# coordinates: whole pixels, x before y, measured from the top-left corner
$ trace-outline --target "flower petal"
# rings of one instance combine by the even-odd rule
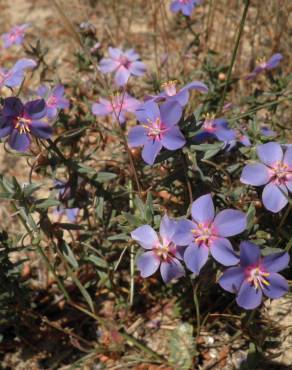
[[[279,298],[288,292],[289,289],[287,280],[279,274],[274,272],[273,272],[266,279],[270,285],[266,286],[268,285],[263,284],[263,292],[266,296],[270,298],[275,299]]]
[[[161,237],[162,237],[164,243],[167,244],[171,241],[176,229],[177,222],[176,221],[171,219],[165,214],[162,219],[160,224],[160,228],[159,232]]]
[[[45,139],[49,139],[52,136],[53,132],[53,128],[49,125],[46,123],[42,121],[32,121],[30,127],[31,133],[37,137]]]
[[[124,101],[124,108],[126,111],[134,113],[141,105],[141,102],[130,95],[126,93],[125,92]]]
[[[276,162],[281,162],[283,158],[283,152],[280,144],[276,142],[268,142],[270,143],[262,144],[257,146],[257,152],[258,156],[264,164],[268,165],[272,165]]]
[[[48,86],[44,85],[41,85],[37,90],[36,92],[38,96],[43,97],[41,98],[46,98],[49,93],[50,90]]]
[[[250,185],[257,186],[265,185],[270,179],[270,174],[268,169],[264,164],[260,163],[256,163],[252,164],[249,164],[244,167],[241,176],[240,180],[242,183]]]
[[[202,196],[195,200],[192,204],[191,211],[192,217],[196,222],[201,223],[209,223],[213,221],[215,213],[214,206],[211,194],[207,194]]]
[[[178,102],[174,101],[168,101],[163,104],[162,104],[160,108],[161,120],[164,126],[169,127],[173,126],[178,123],[182,115],[182,108],[180,104]]]
[[[26,69],[31,69],[37,66],[37,64],[34,60],[25,58],[18,60],[12,68],[11,70],[14,72]]]
[[[214,132],[214,134],[220,142],[221,141],[227,142],[235,139],[236,137],[235,131],[231,129],[219,128]]]
[[[122,50],[118,48],[109,47],[108,50],[109,54],[111,58],[116,59],[120,58],[122,54]]]
[[[292,147],[288,147],[284,155],[283,163],[287,165],[288,165],[289,168],[292,172]]]
[[[99,67],[100,65],[100,69],[103,74],[109,73],[115,71],[120,65],[121,64],[117,61],[113,60],[114,59],[103,58],[100,62]]]
[[[194,81],[186,85],[183,89],[197,90],[198,91],[202,93],[208,93],[208,87],[202,82],[198,81]]]
[[[153,249],[158,243],[159,245],[159,240],[157,234],[153,229],[153,228],[148,225],[144,225],[137,228],[133,231],[131,233],[131,237],[136,241],[145,249]]]
[[[288,193],[287,189],[285,185],[277,185],[272,182],[271,182],[265,186],[262,195],[262,200],[265,207],[267,209],[274,213],[276,213],[280,211],[287,205],[288,201],[287,197],[281,192]],[[282,192],[279,188],[279,186],[282,190]]]
[[[52,91],[52,95],[60,99],[61,98],[63,97],[65,90],[63,85],[61,84],[59,84],[55,86]]]
[[[245,230],[247,226],[247,219],[246,214],[238,210],[227,209],[218,213],[215,217],[214,221],[214,225],[217,230],[219,236],[227,237],[239,234]]]
[[[237,257],[229,240],[225,238],[213,238],[211,239],[210,248],[210,252],[214,259],[218,262],[225,266],[231,266],[236,264],[239,262],[239,258]]]
[[[239,290],[238,295],[236,299],[237,304],[242,307],[248,310],[253,309],[257,307],[261,304],[262,298],[262,293],[261,289],[255,289],[251,284],[246,281],[244,281],[241,286]]]
[[[78,216],[79,208],[69,208],[67,209],[66,210],[66,215],[69,221],[72,222],[76,222],[77,216]]]
[[[245,267],[256,264],[259,262],[260,258],[260,248],[255,244],[248,241],[244,241],[240,243],[240,266]]]
[[[13,97],[9,97],[4,100],[3,110],[2,111],[2,116],[5,117],[12,117],[21,116],[23,111],[23,105],[19,98]]]
[[[288,253],[286,252],[282,252],[278,253],[274,253],[270,255],[266,256],[262,259],[262,265],[266,271],[271,272],[278,272],[284,269],[288,266],[290,258]]]
[[[46,103],[44,99],[37,99],[26,103],[24,106],[24,111],[30,118],[34,119],[38,119],[43,118],[46,114]]]
[[[243,269],[240,267],[231,267],[225,271],[219,280],[219,285],[225,290],[231,293],[236,293],[238,292],[241,285],[244,280],[245,275]]]
[[[283,58],[282,54],[278,53],[275,54],[269,59],[267,63],[267,67],[265,68],[270,69],[277,67],[277,66]]]
[[[183,147],[186,143],[186,141],[183,135],[178,127],[174,126],[167,130],[161,139],[162,145],[166,148],[170,150],[176,150]]]
[[[11,134],[8,142],[11,148],[18,151],[26,151],[30,145],[30,139],[28,135],[24,134],[20,134],[17,129],[14,129]]]
[[[286,184],[286,185],[290,192],[292,192],[292,174],[289,176],[288,177]]]
[[[167,283],[173,279],[178,278],[179,278],[185,275],[185,272],[183,267],[181,263],[175,258],[174,258],[167,261],[165,261],[161,262],[160,270],[162,278],[165,283]]]
[[[148,125],[150,120],[151,123],[152,122],[156,121],[160,117],[160,113],[158,104],[152,101],[149,101],[140,106],[136,111],[136,116],[137,120],[143,123]]]
[[[94,103],[92,106],[92,113],[97,116],[103,116],[107,115],[112,112],[112,108],[110,102],[107,103],[109,104],[98,103]]]
[[[117,86],[123,86],[127,83],[130,76],[130,73],[128,69],[123,66],[120,66],[116,72],[115,75],[115,82]]]
[[[140,61],[135,61],[130,64],[129,69],[130,73],[134,75],[135,76],[140,76],[144,75],[146,71],[146,67],[144,63]]]
[[[13,129],[12,125],[9,122],[8,124],[0,126],[0,138],[3,138],[11,134],[11,133]]]
[[[197,274],[199,274],[201,269],[205,264],[207,261],[209,253],[209,248],[204,245],[199,246],[194,243],[191,243],[187,248],[184,254],[184,260],[189,270]]]
[[[140,125],[134,127],[132,127],[129,132],[128,135],[128,143],[130,147],[136,147],[141,146],[145,144],[148,138],[147,135],[147,133],[144,127]]]
[[[156,254],[155,253],[155,252],[150,251],[144,253],[140,256],[138,257],[137,261],[137,265],[138,269],[140,272],[142,277],[145,278],[150,276],[156,272],[160,264],[160,260]]]
[[[150,165],[153,165],[154,161],[155,161],[156,157],[162,148],[162,144],[161,141],[157,140],[148,139],[144,145],[144,147],[142,151],[142,157],[145,162]]]
[[[133,49],[128,49],[123,53],[125,57],[126,57],[131,61],[135,61],[139,59],[140,57],[138,53]]]
[[[193,237],[192,230],[195,226],[194,222],[191,221],[186,219],[182,219],[178,221],[177,222],[176,229],[172,239],[174,243],[180,246],[184,246],[188,245],[193,241]]]
[[[169,101],[175,101],[177,102],[183,107],[188,103],[189,99],[189,94],[188,90],[180,90],[176,95],[170,96],[168,95],[164,92],[160,93],[157,97],[157,101],[160,99],[158,98],[163,98]]]

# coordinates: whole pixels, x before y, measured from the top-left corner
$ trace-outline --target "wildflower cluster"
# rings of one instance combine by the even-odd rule
[[[289,254],[285,251],[263,255],[261,247],[264,242],[250,231],[257,215],[253,202],[249,208],[243,206],[244,197],[259,201],[253,187],[263,186],[262,203],[268,212],[279,213],[288,205],[287,215],[291,209],[292,175],[292,147],[277,140],[277,133],[264,123],[252,128],[248,123],[251,113],[246,114],[247,120],[243,122],[236,118],[234,111],[241,117],[246,113],[231,103],[213,97],[223,92],[202,73],[205,82],[191,78],[161,82],[156,75],[150,83],[151,71],[135,49],[108,48],[104,56],[102,43],[94,39],[89,47],[90,58],[96,58],[95,71],[102,79],[98,97],[87,100],[77,96],[83,102],[73,107],[79,116],[70,111],[70,102],[66,97],[64,85],[59,82],[40,84],[26,95],[23,91],[26,75],[39,69],[40,60],[21,58],[11,66],[0,66],[0,88],[6,90],[1,100],[0,123],[0,139],[17,152],[28,152],[37,159],[31,170],[49,173],[52,178],[54,197],[49,199],[48,203],[36,202],[29,192],[28,202],[21,206],[22,210],[37,210],[40,221],[31,228],[34,232],[39,225],[49,224],[49,230],[41,230],[66,251],[66,263],[79,268],[78,262],[62,237],[64,231],[84,231],[78,221],[88,219],[87,231],[77,237],[81,245],[94,249],[88,241],[94,239],[94,243],[118,239],[117,230],[122,229],[123,240],[132,246],[139,244],[142,248],[136,255],[136,265],[142,278],[148,278],[159,270],[164,284],[188,277],[196,279],[206,271],[216,272],[215,282],[227,292],[235,294],[237,304],[247,310],[259,307],[264,296],[273,299],[283,296],[288,290],[288,282],[278,273],[289,265]],[[130,164],[130,171],[120,168],[122,162],[95,155],[99,144],[104,147],[111,144],[105,135],[112,132],[121,139]],[[260,60],[252,72],[241,80],[251,84],[260,73],[271,71],[278,66],[283,57],[277,52],[267,62]],[[22,44],[29,24],[14,27],[2,36],[3,48]],[[169,5],[172,12],[189,16],[202,1],[190,0],[175,0]],[[178,190],[172,209],[157,199],[172,199],[167,190],[178,188],[177,184],[186,182],[189,202],[183,201],[187,197]],[[96,158],[113,172],[97,171],[84,163]],[[142,97],[134,85],[144,77],[148,81],[147,92]],[[138,209],[145,210],[144,199],[149,207],[137,222],[134,203],[138,200]],[[91,138],[85,135],[94,127],[94,144],[99,139],[98,145],[88,153]],[[200,167],[204,162],[217,169],[210,175],[203,172]],[[18,196],[8,198],[23,202],[25,192],[17,183]],[[218,178],[228,183],[223,192],[215,191]],[[58,221],[50,224],[48,209],[52,206]],[[234,157],[234,161],[227,171],[219,162]],[[147,184],[145,178],[157,174],[159,181]],[[101,224],[98,242],[93,237],[93,229]],[[64,166],[66,179],[60,180],[58,166]],[[162,217],[153,214],[152,193],[157,196],[154,207]],[[117,178],[116,188],[103,184]],[[85,264],[97,260],[95,255],[85,258]],[[82,24],[83,32],[93,32],[88,25]],[[240,185],[232,195],[232,181]],[[117,223],[128,215],[128,225]],[[131,262],[132,281],[134,281],[134,258]],[[89,294],[80,289],[91,306]],[[216,154],[220,159],[216,162],[210,161]],[[62,151],[63,144],[69,150],[65,155]],[[106,278],[112,274],[114,269],[108,269]],[[91,225],[90,212],[94,213],[94,221]],[[163,179],[164,169],[169,177]],[[104,203],[108,203],[110,210],[104,208]],[[117,268],[123,256],[123,252],[115,268]],[[85,190],[78,199],[80,189]],[[120,206],[113,210],[116,201]],[[64,216],[68,222],[61,223]],[[155,231],[159,223],[159,234]],[[87,190],[94,185],[94,191]],[[194,192],[198,197],[193,201]]]

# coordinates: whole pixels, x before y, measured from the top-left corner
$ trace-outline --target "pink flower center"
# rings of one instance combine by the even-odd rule
[[[26,134],[30,132],[30,127],[29,127],[31,123],[31,119],[28,119],[24,117],[20,116],[15,119],[14,124],[15,129],[17,129],[20,135],[21,134]]]
[[[291,175],[292,175],[292,169],[289,169],[288,165],[282,162],[278,161],[270,167],[270,172],[272,176],[272,181],[273,181],[280,185],[287,182],[288,180],[288,176]]]
[[[267,62],[265,58],[258,58],[257,60],[258,66],[262,68],[263,69],[265,69],[267,66]]]
[[[147,136],[155,140],[156,139],[157,139],[161,140],[161,138],[166,129],[161,121],[162,120],[158,117],[155,121],[149,121],[149,124],[147,125],[143,125],[143,126],[147,131]]]
[[[203,123],[202,127],[204,130],[205,131],[213,133],[215,130],[216,132],[216,125],[214,120],[216,115],[207,113],[205,117],[204,123]]]
[[[52,95],[48,98],[47,102],[47,106],[51,108],[53,107],[57,107],[56,106],[58,102],[58,100],[56,96]]]
[[[185,5],[190,3],[192,1],[190,0],[179,0],[179,3],[184,4],[185,4]]]
[[[174,81],[169,81],[165,83],[162,84],[162,88],[163,88],[166,94],[166,95],[171,96],[175,96],[177,93],[176,87],[177,81],[173,80]]]
[[[118,61],[119,61],[120,65],[125,67],[127,70],[130,66],[131,62],[126,56],[121,56]]]
[[[156,246],[153,250],[156,254],[158,258],[162,261],[169,261],[173,259],[175,255],[176,247],[171,241],[170,243],[164,240],[164,243],[160,243],[156,245]]]
[[[250,266],[246,268],[245,272],[246,276],[246,280],[253,285],[254,289],[258,290],[259,286],[262,290],[264,286],[269,286],[270,284],[267,279],[270,275],[271,274],[265,271],[258,265],[259,266]]]
[[[110,111],[115,113],[117,115],[125,109],[126,102],[126,98],[122,99],[121,95],[118,93],[116,93],[112,95],[110,99],[109,106]]]
[[[19,36],[23,33],[23,32],[24,31],[19,28],[16,29],[10,32],[9,37],[10,40],[13,41]]]
[[[195,243],[199,245],[202,244],[206,244],[204,245],[210,246],[211,240],[216,234],[215,233],[214,227],[212,223],[209,224],[205,223],[199,223],[196,228],[192,229],[192,231],[194,238]]]

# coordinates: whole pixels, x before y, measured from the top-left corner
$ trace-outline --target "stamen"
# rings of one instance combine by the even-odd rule
[[[270,273],[264,271],[263,272],[259,266],[257,267],[255,267],[247,271],[248,275],[247,281],[253,285],[255,290],[259,289],[259,288],[263,289],[265,284],[265,286],[270,286],[270,284],[268,280],[266,278],[270,276]]]
[[[17,117],[14,128],[15,127],[17,129],[20,134],[25,134],[30,133],[30,129],[29,125],[31,124],[31,120],[23,117]]]
[[[165,92],[168,96],[172,96],[176,95],[177,91],[176,89],[176,85],[178,81],[174,80],[170,80],[170,81],[164,83],[160,86],[165,90]]]

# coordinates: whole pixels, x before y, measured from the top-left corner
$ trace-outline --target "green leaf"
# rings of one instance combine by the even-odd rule
[[[68,262],[73,268],[77,269],[79,265],[75,257],[73,252],[69,246],[64,240],[60,247],[60,249],[65,258]]]
[[[41,185],[39,184],[28,184],[23,187],[23,192],[22,190],[24,197],[28,197],[29,196],[34,192],[41,188]]]
[[[134,198],[134,204],[136,208],[139,212],[140,213],[140,217],[141,219],[145,219],[146,217],[145,212],[146,214],[145,206],[142,200],[136,195]]]
[[[12,194],[8,192],[1,192],[0,195],[0,199],[8,200],[15,199],[13,194]]]
[[[153,219],[154,213],[153,204],[153,200],[151,192],[150,191],[147,193],[146,206],[146,213],[145,211],[146,221],[150,224],[151,224]]]
[[[117,177],[117,174],[108,172],[98,172],[96,179],[99,182],[106,182],[111,180]]]
[[[86,258],[86,261],[88,261],[92,263],[96,266],[100,268],[100,267],[105,268],[109,267],[108,266],[107,261],[103,259],[102,258],[95,255],[91,255]]]
[[[113,235],[107,238],[107,240],[112,241],[118,240],[129,241],[130,239],[129,235],[128,235],[124,233],[120,233],[120,234]]]
[[[256,214],[256,210],[254,205],[252,201],[247,212],[247,228],[248,232],[249,230],[250,232],[254,225],[255,216]]]
[[[50,199],[50,198],[48,199],[39,199],[35,202],[34,207],[38,209],[48,209],[49,207],[53,207],[61,205],[59,201],[55,199]]]
[[[102,197],[97,197],[96,200],[96,214],[98,218],[102,220],[103,219],[104,209],[104,198]]]

